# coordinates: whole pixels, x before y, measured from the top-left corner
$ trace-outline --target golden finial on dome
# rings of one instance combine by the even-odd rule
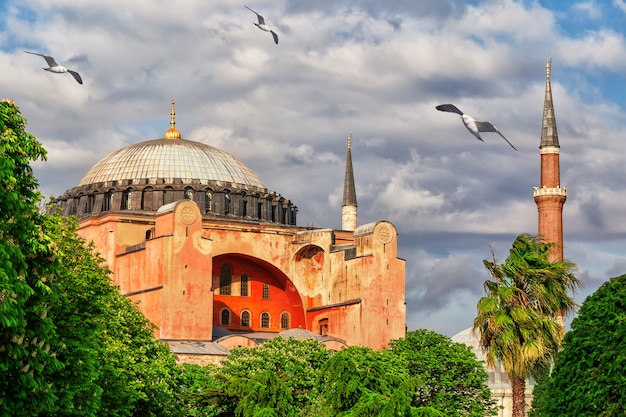
[[[164,137],[166,139],[179,139],[182,137],[181,136],[180,132],[176,129],[175,124],[175,102],[172,98],[171,105],[171,111],[170,128],[165,132]]]
[[[347,146],[349,150],[351,147],[352,134],[350,132],[347,139]]]

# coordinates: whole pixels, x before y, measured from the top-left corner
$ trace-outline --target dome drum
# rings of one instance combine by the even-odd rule
[[[197,181],[192,181],[191,185],[178,181],[170,180],[166,183],[161,181],[152,182],[139,181],[142,185],[134,181],[113,181],[76,187],[57,199],[56,203],[64,215],[72,215],[82,218],[97,215],[111,211],[130,211],[155,212],[163,205],[183,199],[195,200],[203,214],[208,217],[224,217],[292,225],[296,224],[297,207],[276,193],[267,190],[249,186],[241,187],[233,183],[227,188],[223,182],[219,186],[216,181],[210,181],[206,184],[201,184]]]

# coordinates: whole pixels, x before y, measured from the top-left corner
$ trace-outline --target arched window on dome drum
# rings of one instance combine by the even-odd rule
[[[171,203],[174,201],[174,191],[173,187],[168,186],[164,188],[163,193],[163,205]]]
[[[95,199],[95,195],[91,194],[87,196],[87,201],[85,211],[86,215],[87,214],[91,213],[93,211]]]
[[[230,213],[230,208],[231,200],[230,195],[229,193],[225,193],[224,198],[224,214],[227,215]]]
[[[220,323],[222,326],[226,326],[230,325],[230,321],[231,317],[230,311],[227,309],[223,309],[221,312],[221,319]]]
[[[132,208],[132,189],[128,188],[128,189],[124,190],[122,194],[121,206],[120,209],[123,210],[131,210]]]
[[[220,295],[231,295],[232,271],[232,267],[228,264],[222,264],[220,271]]]
[[[248,215],[247,212],[247,204],[248,202],[246,197],[244,196],[242,201],[241,204],[241,215],[242,217],[246,217]]]
[[[207,190],[204,195],[204,212],[206,213],[210,213],[212,209],[212,195],[211,191]]]
[[[257,203],[257,217],[258,219],[262,219],[263,204],[261,201]]]
[[[250,327],[250,320],[251,316],[249,311],[244,310],[241,314],[241,327]]]
[[[241,273],[240,286],[240,296],[245,297],[249,296],[249,279],[247,274],[243,273],[242,275]]]
[[[101,211],[105,212],[106,211],[110,211],[111,209],[111,204],[112,194],[108,191],[104,193],[104,197],[103,198]]]
[[[261,328],[269,328],[270,326],[270,317],[269,313],[265,312],[264,311],[261,315]]]
[[[194,191],[191,187],[187,187],[184,191],[184,198],[188,200],[193,200],[194,196]]]
[[[154,210],[153,204],[153,200],[154,190],[152,187],[147,187],[142,190],[141,201],[140,206],[141,210]]]
[[[290,318],[288,313],[287,312],[283,312],[281,315],[280,323],[281,327],[281,329],[286,330],[288,330],[290,327]]]

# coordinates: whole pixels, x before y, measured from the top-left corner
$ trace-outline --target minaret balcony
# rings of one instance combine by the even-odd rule
[[[534,187],[533,197],[544,196],[550,196],[548,195],[555,196],[553,195],[560,196],[567,196],[567,192],[566,188],[557,187],[553,188],[545,187],[538,188],[540,187]]]

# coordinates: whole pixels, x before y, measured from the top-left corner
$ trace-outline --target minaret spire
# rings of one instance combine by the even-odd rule
[[[172,98],[171,103],[170,123],[170,127],[164,134],[164,138],[167,139],[179,139],[182,137],[181,136],[180,132],[176,129],[175,124],[175,102]]]
[[[560,147],[558,138],[550,80],[551,62],[549,58],[546,63],[546,84],[540,146],[539,146],[541,158],[540,187],[535,187],[533,195],[538,208],[538,236],[542,242],[554,244],[551,255],[552,260],[563,260],[563,239],[562,210],[567,197],[566,189],[561,187],[560,180],[560,164],[559,157]]]
[[[342,209],[342,229],[345,230],[352,231],[356,229],[357,221],[357,203],[356,192],[351,153],[351,142],[352,136],[350,132],[347,139],[347,146],[346,165],[343,196]]]

